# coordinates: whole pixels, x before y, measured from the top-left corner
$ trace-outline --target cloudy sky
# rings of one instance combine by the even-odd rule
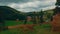
[[[0,0],[0,6],[9,6],[16,9],[16,10],[24,12],[37,11],[42,10],[40,9],[47,10],[55,8],[55,6],[56,0]]]

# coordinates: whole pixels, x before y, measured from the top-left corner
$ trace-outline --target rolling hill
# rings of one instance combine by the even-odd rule
[[[0,6],[0,15],[2,16],[6,19],[12,19],[13,20],[19,18],[20,20],[23,16],[20,11],[17,11],[16,9],[6,6]]]

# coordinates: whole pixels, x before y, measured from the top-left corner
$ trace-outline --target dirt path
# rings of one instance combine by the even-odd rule
[[[16,28],[22,26],[20,25],[16,25],[14,26],[8,26],[8,29],[11,29]]]
[[[35,24],[25,24],[27,25],[22,24],[21,25],[9,26],[8,25],[8,29],[20,28],[32,28],[37,25]]]

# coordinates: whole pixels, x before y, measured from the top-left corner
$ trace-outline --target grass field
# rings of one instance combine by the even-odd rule
[[[59,32],[51,32],[51,25],[49,24],[41,24],[43,25],[38,25],[34,27],[35,30],[33,32],[29,31],[28,30],[26,34],[60,34]],[[0,34],[24,34],[26,33],[22,32],[22,30],[18,28],[19,29],[14,29],[2,31],[1,30]],[[13,26],[14,25],[23,24],[23,22],[18,21],[20,22],[12,21],[6,21],[5,24],[7,26]],[[27,23],[30,24],[32,24],[32,22]]]
[[[5,25],[8,26],[12,26],[17,25],[25,23],[20,21],[19,22],[15,21],[5,21]],[[28,22],[27,24],[34,24],[32,22]]]

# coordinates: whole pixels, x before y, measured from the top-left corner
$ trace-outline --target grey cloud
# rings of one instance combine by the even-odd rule
[[[48,1],[46,0],[0,0],[0,3],[4,3],[8,2],[9,3],[13,2],[15,3],[22,2],[20,3],[27,2],[38,1]]]
[[[19,2],[19,0],[0,0],[1,3],[3,3],[10,2],[8,3],[13,2]]]
[[[34,0],[0,0],[0,3],[4,3],[9,2],[7,3],[15,2],[13,3],[24,2],[29,2]]]
[[[17,5],[13,5],[16,6],[14,8],[20,11],[27,11],[25,12],[31,11],[35,11],[43,9],[41,8],[51,7],[49,6],[54,6],[55,2],[56,1],[49,0],[51,1],[47,0],[0,0],[0,6],[3,5],[3,6],[7,6],[7,5],[11,6],[12,5],[11,4],[15,3]],[[35,1],[41,1],[37,4],[36,5],[37,7],[26,5],[26,8],[25,6],[22,8],[18,6],[25,3],[33,2],[32,3]],[[46,2],[48,3],[45,3]],[[35,4],[34,3],[34,5],[35,5]],[[10,4],[10,5],[9,5],[9,4]]]

